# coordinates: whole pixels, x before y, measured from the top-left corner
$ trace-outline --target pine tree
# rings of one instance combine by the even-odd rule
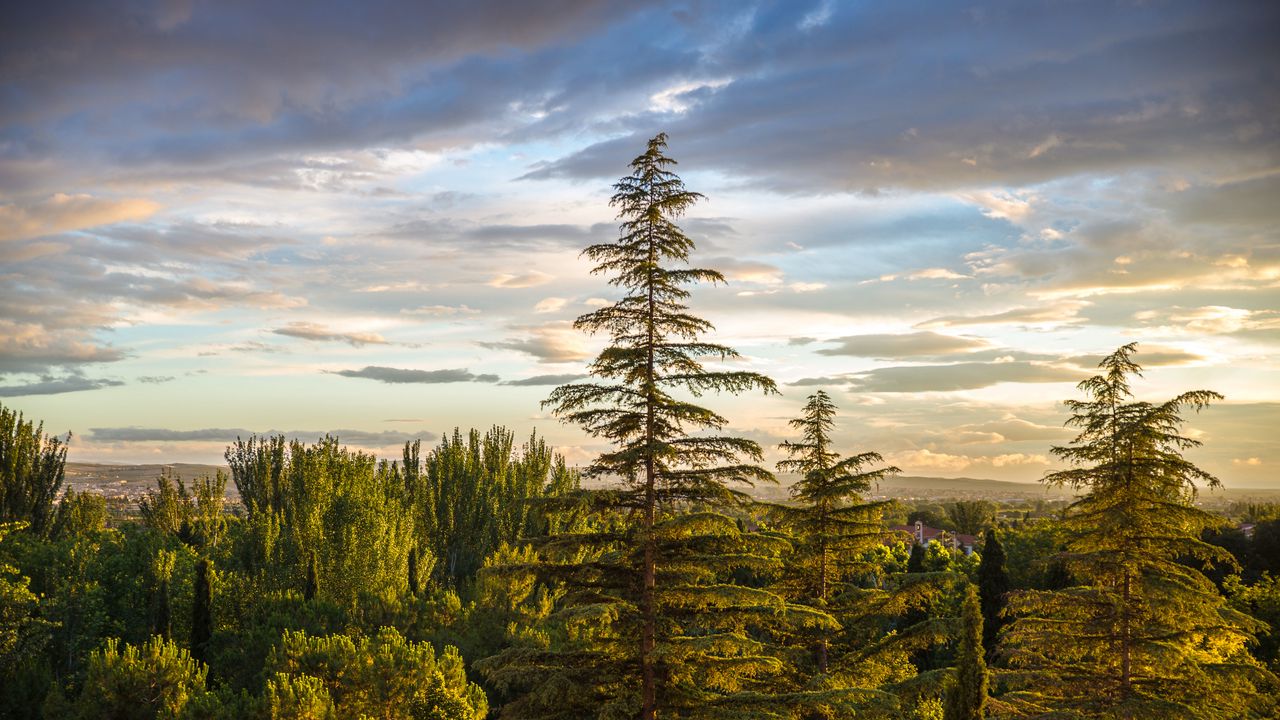
[[[1200,540],[1202,529],[1216,525],[1217,518],[1191,505],[1199,482],[1218,488],[1220,481],[1184,458],[1181,451],[1201,444],[1181,431],[1183,408],[1199,411],[1222,396],[1198,389],[1157,404],[1134,400],[1128,378],[1140,375],[1140,366],[1132,359],[1136,346],[1129,343],[1100,362],[1103,373],[1078,384],[1086,399],[1066,402],[1073,414],[1067,424],[1081,430],[1070,445],[1051,449],[1074,467],[1046,475],[1045,483],[1088,491],[1070,507],[1063,522],[1069,538],[1061,558],[1078,584],[1058,591],[1028,591],[1010,595],[1010,611],[1018,618],[1006,629],[1003,652],[1024,688],[1009,697],[1041,711],[1074,712],[1089,717],[1146,718],[1240,718],[1275,679],[1248,656],[1245,647],[1259,627],[1257,621],[1230,609],[1211,582],[1186,561],[1233,563],[1228,552]]]
[[[947,691],[943,720],[982,720],[985,716],[988,686],[987,668],[983,656],[982,640],[984,623],[978,595],[972,584],[966,584],[962,610],[959,644],[954,679]]]
[[[212,565],[209,559],[203,557],[197,565],[194,585],[192,611],[190,646],[191,656],[201,662],[208,662],[208,647],[213,633],[212,602]]]
[[[543,566],[541,573],[558,573],[568,592],[558,616],[568,637],[561,649],[511,651],[482,665],[496,685],[527,690],[505,713],[521,717],[675,717],[727,713],[731,695],[745,702],[769,703],[758,680],[779,665],[747,631],[748,617],[764,623],[785,613],[785,601],[771,593],[731,582],[733,570],[763,571],[777,568],[781,542],[744,533],[733,519],[712,510],[747,499],[729,484],[772,480],[771,474],[754,464],[763,456],[756,442],[719,433],[728,420],[688,399],[710,391],[776,393],[773,381],[754,372],[709,370],[701,359],[738,359],[733,349],[700,340],[712,324],[687,312],[688,283],[725,281],[719,271],[683,267],[695,245],[673,221],[703,196],[687,190],[664,153],[667,137],[660,133],[631,164],[633,173],[617,182],[611,204],[619,208],[621,236],[616,242],[592,245],[583,252],[626,296],[576,320],[577,329],[608,334],[611,341],[590,367],[600,381],[560,386],[546,402],[559,418],[613,444],[585,472],[617,484],[608,490],[582,494],[582,503],[597,519],[592,533],[554,536],[541,547],[546,558],[559,551],[558,565]]]
[[[983,621],[983,638],[984,656],[989,661],[994,655],[998,633],[1005,623],[1002,613],[1006,605],[1006,595],[1009,590],[1009,580],[1005,565],[1006,555],[994,528],[987,528],[978,571],[979,592]]]
[[[810,602],[821,610],[826,610],[832,595],[843,591],[847,579],[859,579],[871,569],[858,561],[861,554],[881,543],[884,531],[880,515],[887,503],[862,503],[859,495],[885,476],[900,472],[896,467],[863,470],[866,466],[883,462],[879,453],[867,452],[844,459],[830,447],[836,407],[824,391],[819,390],[808,398],[801,417],[790,420],[790,425],[803,433],[801,442],[784,442],[780,446],[790,457],[777,463],[779,471],[799,473],[802,477],[790,487],[796,506],[774,506],[798,537],[796,556],[799,560],[802,601]],[[827,673],[829,661],[829,630],[820,628],[815,651],[818,673]]]

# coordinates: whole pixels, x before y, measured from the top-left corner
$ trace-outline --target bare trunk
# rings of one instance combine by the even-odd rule
[[[655,389],[654,344],[655,340],[653,276],[651,268],[648,289],[648,338],[646,373],[646,432],[644,542],[641,609],[643,620],[641,643],[642,703],[642,720],[653,720],[657,717],[656,698],[656,674],[653,666],[652,655],[656,644],[655,571],[656,560],[653,533],[656,506],[655,469],[653,453]],[[655,247],[650,236],[650,263],[655,262]]]

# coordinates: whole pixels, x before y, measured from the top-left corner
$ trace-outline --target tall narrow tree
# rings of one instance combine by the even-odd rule
[[[986,715],[988,688],[987,668],[983,656],[983,620],[978,595],[972,584],[966,584],[961,617],[959,644],[954,675],[947,691],[943,720],[982,720]]]
[[[756,465],[763,455],[755,441],[719,433],[727,418],[690,401],[708,391],[738,393],[753,389],[776,393],[774,382],[755,372],[710,369],[702,364],[706,357],[721,361],[740,357],[733,349],[700,339],[713,325],[686,310],[689,283],[725,281],[719,271],[684,267],[695,244],[674,221],[703,196],[686,189],[666,154],[666,135],[658,134],[631,164],[632,173],[617,182],[611,204],[619,209],[620,236],[616,242],[591,245],[583,253],[626,294],[618,301],[577,319],[577,329],[609,335],[610,342],[589,368],[600,381],[560,386],[545,403],[561,418],[614,445],[591,464],[586,474],[611,480],[617,487],[589,494],[587,502],[603,519],[591,536],[552,538],[557,543],[596,547],[588,562],[562,568],[571,591],[564,617],[576,618],[573,634],[583,636],[588,616],[595,627],[612,628],[558,658],[540,655],[537,670],[519,673],[513,657],[486,664],[496,683],[536,676],[542,690],[528,693],[512,711],[524,717],[562,716],[577,697],[590,706],[585,712],[603,717],[704,715],[726,695],[740,689],[775,663],[746,632],[748,614],[763,620],[782,611],[783,600],[765,591],[730,583],[732,569],[772,562],[767,551],[744,549],[744,535],[732,519],[706,509],[745,499],[731,484],[773,479],[770,473]],[[574,670],[554,675],[549,668],[560,661],[578,664]],[[566,688],[586,684],[593,687],[571,696]],[[559,705],[536,706],[554,697]]]
[[[1003,611],[1006,605],[1006,595],[1009,590],[1009,580],[1006,568],[1006,554],[994,528],[987,528],[978,571],[979,594],[983,620],[983,638],[984,656],[989,662],[994,654],[999,631],[1004,625]]]
[[[190,642],[191,657],[201,662],[208,663],[208,647],[213,633],[212,602],[212,565],[210,559],[202,558],[197,564],[194,584]]]
[[[786,441],[779,446],[789,457],[777,463],[779,471],[798,473],[801,477],[790,487],[795,506],[774,506],[797,537],[801,599],[825,611],[833,592],[842,592],[846,580],[869,570],[859,562],[859,555],[880,543],[883,537],[882,511],[889,502],[863,503],[859,495],[886,476],[900,472],[897,467],[867,468],[884,460],[877,452],[866,452],[845,459],[831,447],[836,407],[825,391],[819,390],[808,398],[801,416],[790,421],[791,426],[801,431],[802,441]],[[827,673],[829,660],[829,629],[819,625],[815,656],[818,673]]]
[[[1047,475],[1044,482],[1088,491],[1070,507],[1063,522],[1069,538],[1062,559],[1078,584],[1058,591],[1029,591],[1010,595],[1010,610],[1018,617],[1006,631],[1004,653],[1026,687],[1010,697],[1038,708],[1097,717],[1142,718],[1241,718],[1275,679],[1248,656],[1245,647],[1259,627],[1255,620],[1231,610],[1211,582],[1185,560],[1232,564],[1230,553],[1200,540],[1202,530],[1219,522],[1214,516],[1191,505],[1199,482],[1218,488],[1219,480],[1184,458],[1181,451],[1201,444],[1181,431],[1183,408],[1199,411],[1221,395],[1198,389],[1157,404],[1134,400],[1128,378],[1140,375],[1141,368],[1132,358],[1137,346],[1129,343],[1100,361],[1102,373],[1078,384],[1086,399],[1066,402],[1073,413],[1067,424],[1081,430],[1070,445],[1051,449],[1074,467]]]

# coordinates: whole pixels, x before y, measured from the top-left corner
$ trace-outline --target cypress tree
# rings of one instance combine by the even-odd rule
[[[987,667],[983,657],[982,639],[984,622],[978,595],[972,584],[966,584],[962,610],[959,644],[954,678],[948,689],[944,711],[944,720],[982,720],[985,716],[988,686]]]
[[[418,551],[416,545],[410,548],[408,560],[407,576],[409,594],[416,597],[420,591],[420,582],[418,572],[418,560],[417,562]]]
[[[210,559],[204,558],[197,563],[194,585],[190,645],[192,658],[207,663],[208,646],[212,636],[213,629],[212,606],[212,571]]]
[[[732,702],[768,703],[762,679],[780,666],[747,631],[750,619],[764,624],[785,613],[785,602],[774,593],[733,583],[734,570],[764,571],[776,568],[782,542],[742,532],[734,519],[713,510],[748,500],[728,484],[772,480],[772,475],[755,464],[763,455],[755,441],[721,434],[726,418],[687,399],[711,391],[776,393],[774,382],[754,372],[713,370],[702,365],[703,358],[738,359],[733,349],[699,339],[713,325],[687,312],[688,283],[725,281],[719,271],[683,267],[695,245],[673,221],[703,196],[687,190],[665,154],[666,136],[660,133],[631,164],[632,173],[618,182],[611,203],[619,209],[620,236],[616,242],[592,245],[583,252],[626,296],[576,320],[577,329],[608,334],[611,342],[589,367],[599,381],[559,386],[545,403],[561,419],[614,444],[588,467],[585,474],[611,481],[610,489],[578,494],[580,505],[596,518],[591,532],[554,536],[540,547],[548,562],[539,572],[558,575],[568,593],[556,618],[569,638],[563,648],[513,650],[480,665],[500,688],[527,691],[503,711],[513,717],[658,717],[706,716],[713,708],[726,715]]]
[[[828,607],[832,594],[845,591],[848,578],[857,579],[871,569],[857,561],[863,552],[879,544],[883,535],[881,511],[889,503],[862,503],[859,495],[887,475],[899,472],[898,468],[863,469],[869,465],[881,463],[883,459],[878,453],[868,452],[842,459],[830,446],[836,407],[827,394],[820,390],[809,397],[800,417],[791,420],[790,425],[803,433],[802,442],[783,442],[779,447],[790,456],[776,465],[780,471],[800,473],[802,477],[790,487],[795,506],[773,506],[797,536],[797,552],[801,598],[823,611]],[[827,673],[829,661],[830,628],[819,624],[815,655],[818,673]]]
[[[1181,451],[1201,444],[1181,431],[1183,409],[1201,410],[1221,395],[1198,389],[1157,404],[1134,400],[1128,378],[1140,375],[1141,367],[1131,358],[1137,346],[1129,343],[1101,361],[1102,373],[1078,384],[1086,399],[1066,402],[1073,414],[1066,424],[1081,430],[1070,445],[1051,449],[1074,467],[1046,475],[1046,483],[1088,491],[1070,506],[1063,521],[1069,540],[1061,559],[1077,584],[1058,591],[1027,591],[1010,595],[1010,610],[1017,618],[1006,631],[1003,653],[1016,671],[1009,677],[1023,686],[1009,698],[1024,703],[1033,712],[1072,712],[1092,717],[1228,718],[1244,716],[1276,680],[1245,651],[1260,626],[1256,620],[1232,610],[1210,581],[1186,561],[1233,564],[1229,552],[1200,540],[1202,531],[1217,524],[1218,518],[1191,505],[1199,482],[1218,488],[1220,481],[1184,458]]]
[[[1006,555],[994,527],[986,530],[978,572],[979,593],[983,622],[983,645],[985,658],[990,661],[994,655],[998,634],[1004,623],[1002,612],[1006,605],[1005,597],[1009,589],[1009,580],[1006,568]]]
[[[152,624],[151,631],[153,635],[158,635],[167,640],[171,638],[171,611],[170,582],[176,559],[176,554],[169,551],[159,550],[153,562]]]
[[[307,567],[307,571],[304,588],[304,599],[309,601],[314,599],[318,592],[318,584],[317,561],[314,551],[309,554],[309,561]]]
[[[924,573],[925,544],[917,542],[913,542],[910,552],[906,569],[907,573]]]

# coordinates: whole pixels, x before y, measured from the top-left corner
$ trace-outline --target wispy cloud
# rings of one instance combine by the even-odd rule
[[[315,323],[298,321],[290,323],[286,326],[273,329],[272,333],[279,335],[314,341],[327,341],[344,342],[356,347],[372,344],[386,344],[387,342],[380,334],[359,332],[343,332],[334,330],[324,325]]]
[[[331,373],[345,377],[369,379],[391,384],[435,384],[465,382],[474,382],[491,383],[500,381],[497,375],[489,374],[475,374],[466,369],[448,369],[432,370],[408,369],[379,366],[367,366],[358,370],[347,370],[331,371]]]

